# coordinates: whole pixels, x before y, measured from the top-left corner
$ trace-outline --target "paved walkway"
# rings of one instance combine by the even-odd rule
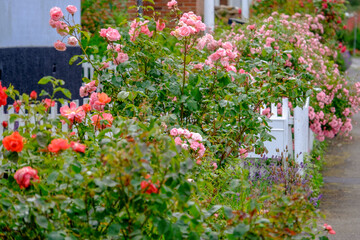
[[[320,208],[326,216],[325,222],[331,225],[336,232],[336,235],[330,236],[330,239],[343,240],[360,240],[360,113],[353,117],[353,122],[352,141],[338,137],[330,142],[328,150],[325,156],[326,165],[323,173],[324,179],[323,198],[321,202]],[[353,59],[353,64],[349,71],[349,76],[355,81],[360,81],[360,59]]]

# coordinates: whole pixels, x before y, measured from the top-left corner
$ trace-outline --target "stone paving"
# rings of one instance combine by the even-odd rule
[[[330,236],[330,239],[343,240],[360,240],[360,113],[353,117],[353,122],[352,141],[338,137],[330,142],[325,158],[326,164],[323,173],[324,179],[323,196],[320,207],[321,210],[326,216],[325,222],[331,225],[337,234]],[[360,81],[360,58],[353,59],[353,63],[349,71],[349,78],[353,81]]]

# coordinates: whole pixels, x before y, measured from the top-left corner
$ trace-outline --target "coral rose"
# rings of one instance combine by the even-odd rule
[[[50,152],[57,153],[61,150],[65,150],[69,148],[70,148],[70,143],[69,145],[68,140],[59,138],[60,139],[53,139],[49,145],[48,144],[48,149]]]
[[[54,46],[56,50],[61,51],[65,51],[66,49],[66,44],[60,41],[60,40],[56,40],[58,41],[54,43]]]
[[[17,152],[21,152],[24,146],[23,140],[25,139],[17,132],[13,132],[11,135],[5,137],[2,141],[3,144],[6,150],[7,149],[8,151]]]
[[[1,84],[1,80],[0,83],[0,106],[6,105],[7,103],[7,97],[8,97],[5,91],[6,91],[7,88],[6,87],[2,87]]]
[[[40,177],[36,174],[38,173],[36,169],[30,168],[32,167],[26,166],[28,167],[24,167],[16,171],[14,178],[19,185],[21,189],[29,187],[31,179],[35,179],[38,180],[39,178]]]

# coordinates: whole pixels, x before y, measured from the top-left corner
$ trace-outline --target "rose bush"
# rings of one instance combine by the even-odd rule
[[[97,46],[85,45],[92,37],[78,25],[73,26],[57,7],[50,11],[51,23],[64,39],[56,41],[55,48],[65,51],[67,38],[70,45],[78,44],[85,54],[71,58],[70,65],[78,59],[90,62],[96,71],[92,79],[84,79],[85,83],[79,90],[82,97],[89,97],[89,103],[77,106],[74,102],[60,108],[61,116],[55,119],[49,117],[49,108],[65,101],[54,97],[60,92],[70,99],[70,92],[62,87],[63,81],[47,76],[38,82],[53,85],[53,93],[42,91],[39,96],[47,99],[40,101],[34,95],[19,94],[11,85],[7,88],[0,87],[0,104],[5,105],[8,97],[12,98],[20,113],[11,115],[10,123],[22,118],[26,125],[4,131],[1,173],[0,226],[3,238],[89,239],[93,238],[136,239],[278,239],[297,237],[313,240],[320,230],[312,220],[320,215],[313,204],[319,197],[313,195],[307,179],[299,176],[299,166],[287,158],[271,164],[266,176],[253,177],[246,169],[238,166],[250,151],[264,152],[264,141],[271,140],[266,118],[271,117],[270,103],[281,103],[284,96],[290,100],[290,107],[302,106],[307,97],[311,97],[310,125],[319,140],[340,133],[347,134],[351,128],[349,117],[357,110],[360,92],[346,83],[334,61],[337,53],[324,43],[320,35],[323,29],[324,16],[274,14],[246,25],[211,34],[205,34],[206,27],[200,17],[191,12],[182,14],[174,0],[168,3],[173,12],[175,27],[168,29],[166,19],[145,17],[135,19],[125,28],[110,27],[99,29],[99,33],[108,48],[92,61],[88,53],[98,51]],[[62,131],[63,125],[67,125],[68,131]],[[110,61],[115,67],[110,70]]]

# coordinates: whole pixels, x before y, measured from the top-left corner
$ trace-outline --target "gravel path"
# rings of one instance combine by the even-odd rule
[[[336,235],[330,236],[330,239],[343,240],[353,240],[360,239],[360,113],[353,117],[353,122],[352,141],[338,137],[330,142],[328,150],[325,156],[326,165],[323,174],[324,178],[323,197],[320,208],[327,218],[325,222],[331,225],[336,232]],[[353,63],[349,71],[349,78],[352,81],[360,81],[360,58],[352,59]]]

